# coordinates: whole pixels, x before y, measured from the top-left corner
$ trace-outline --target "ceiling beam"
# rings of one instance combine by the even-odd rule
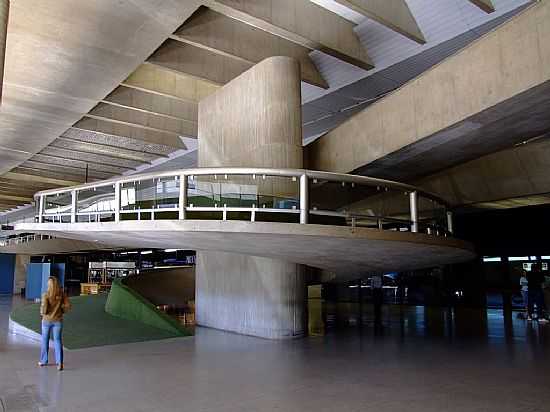
[[[52,143],[55,147],[64,147],[60,144],[64,144],[66,148],[80,150],[83,152],[98,154],[102,154],[123,159],[137,161],[145,163],[150,163],[160,157],[166,158],[169,156],[145,152],[131,149],[84,141],[66,137],[62,135]]]
[[[16,196],[0,193],[0,201],[6,201],[23,202],[30,202],[34,199],[32,197],[20,196]]]
[[[105,155],[94,154],[76,151],[76,150],[54,147],[50,145],[43,149],[39,154],[43,154],[63,158],[80,161],[86,163],[111,166],[126,170],[134,170],[139,166],[147,162],[139,162],[127,160]],[[81,156],[83,153],[85,157]]]
[[[468,0],[472,3],[487,13],[491,13],[495,11],[495,8],[493,3],[492,0]]]
[[[92,162],[85,160],[68,159],[62,156],[42,153],[38,153],[28,160],[37,161],[46,164],[51,164],[55,166],[60,165],[69,166],[78,169],[86,170],[86,166],[89,171],[89,176],[94,176],[96,172],[115,174],[121,174],[129,170],[125,167],[110,165],[99,162]]]
[[[132,109],[103,103],[100,103],[88,113],[86,117],[123,124],[158,132],[172,134],[176,136],[196,137],[198,132],[198,118],[188,120],[178,119],[172,117],[162,116]]]
[[[29,174],[13,172],[8,172],[1,176],[3,178],[25,182],[32,182],[43,183],[60,186],[71,186],[80,184],[80,182],[62,179],[54,179],[42,176],[29,175]]]
[[[63,172],[58,172],[51,170],[38,169],[20,164],[20,165],[13,169],[14,172],[19,173],[24,173],[30,175],[36,175],[42,177],[46,177],[56,179],[60,179],[67,178],[78,182],[78,184],[84,183],[85,179],[85,174],[71,174]]]
[[[196,46],[246,63],[251,67],[268,57],[277,56],[285,56],[292,57],[300,61],[302,80],[313,85],[324,88],[329,88],[327,84],[309,56],[310,49],[280,37],[274,35],[218,13],[205,7],[200,7],[171,37],[172,39]]]
[[[35,169],[49,170],[57,172],[65,172],[69,174],[86,175],[86,167],[81,167],[62,165],[43,162],[38,161],[30,159],[20,165],[23,167],[27,167]],[[88,178],[106,179],[111,177],[117,173],[110,172],[112,173],[101,171],[88,169]]]
[[[412,40],[421,44],[425,44],[426,40],[418,25],[405,0],[334,0],[339,4],[349,8],[365,17],[372,19],[394,31]]]
[[[373,63],[353,30],[354,24],[346,20],[334,13],[308,0],[205,0],[204,5],[220,13],[301,45],[310,49],[320,51],[367,70],[373,68]]]
[[[14,185],[12,186],[27,188],[35,190],[40,190],[49,188],[56,185],[48,184],[50,183],[36,182],[24,181],[12,179],[5,178],[3,175],[0,179],[0,184],[5,185]],[[62,185],[57,185],[60,186]]]
[[[153,93],[158,95],[183,100],[181,101],[198,103],[203,98],[208,96],[217,90],[220,86],[195,78],[179,73],[168,71],[154,65],[148,64],[142,64],[120,85],[149,93]]]
[[[175,119],[188,120],[198,122],[198,104],[193,101],[183,100],[172,97],[144,91],[124,86],[119,86],[103,100],[104,103],[132,109],[143,112]]]
[[[189,76],[221,86],[227,83],[247,70],[253,65],[249,63],[239,60],[192,45],[169,39],[146,61],[149,63],[154,64],[159,67],[173,71],[179,74],[185,74]]]
[[[32,194],[39,190],[36,190],[31,188],[25,187],[19,187],[16,185],[12,185],[1,183],[0,184],[0,192],[8,191],[13,192],[28,194]]]
[[[129,125],[101,119],[95,119],[87,117],[84,117],[73,126],[73,128],[102,133],[121,136],[154,144],[159,144],[185,150],[185,145],[179,137],[172,133],[167,133],[150,130]]]

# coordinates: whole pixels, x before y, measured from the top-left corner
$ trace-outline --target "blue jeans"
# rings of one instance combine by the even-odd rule
[[[525,309],[528,310],[528,291],[526,290],[521,290],[522,297]]]
[[[44,364],[48,364],[49,344],[50,332],[53,331],[53,338],[55,354],[56,364],[59,365],[63,363],[63,351],[62,336],[63,322],[51,322],[42,320],[42,335],[41,348],[40,363]]]

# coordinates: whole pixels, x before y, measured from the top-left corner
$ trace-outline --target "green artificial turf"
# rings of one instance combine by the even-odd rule
[[[150,326],[140,322],[115,317],[105,312],[105,305],[108,295],[91,295],[71,298],[72,310],[64,318],[63,343],[67,349],[77,349],[91,347],[171,338],[189,335],[183,331],[169,331]],[[41,324],[38,304],[29,304],[16,308],[11,314],[12,320],[40,334]]]

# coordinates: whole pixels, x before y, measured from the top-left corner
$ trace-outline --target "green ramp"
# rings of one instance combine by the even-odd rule
[[[68,349],[78,349],[99,346],[129,343],[173,338],[190,335],[190,332],[170,331],[151,326],[138,321],[125,319],[108,314],[105,310],[107,295],[92,295],[88,296],[71,297],[73,309],[64,316],[63,344]],[[10,318],[17,323],[40,334],[41,330],[41,321],[39,311],[39,304],[26,304],[18,307],[10,314]]]
[[[160,311],[150,302],[134,290],[130,288],[121,280],[115,280],[113,283],[105,305],[105,311],[113,316],[132,321],[137,321],[149,326],[180,336],[188,336],[193,334],[174,319]]]

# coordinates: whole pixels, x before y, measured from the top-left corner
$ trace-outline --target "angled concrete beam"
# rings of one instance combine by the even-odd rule
[[[220,13],[299,44],[311,49],[320,51],[367,70],[373,68],[373,64],[360,42],[353,29],[354,24],[308,0],[205,0],[203,4]]]
[[[185,149],[185,145],[177,135],[173,133],[160,132],[143,128],[137,127],[127,124],[119,123],[111,121],[106,121],[102,119],[95,119],[88,117],[84,117],[73,126],[73,128],[114,135],[122,136],[142,141],[153,144],[161,144],[163,145],[181,149]]]
[[[239,60],[192,45],[169,39],[146,61],[159,67],[173,71],[179,74],[185,74],[198,79],[204,80],[216,85],[224,85],[250,68],[252,64]]]
[[[353,10],[362,15],[376,21],[385,26],[407,37],[412,40],[422,44],[427,43],[405,0],[333,0],[338,3]]]
[[[492,2],[492,0],[468,0],[472,3],[487,13],[491,13],[495,11],[495,8]]]
[[[8,172],[1,176],[3,178],[24,182],[35,183],[48,184],[54,186],[71,186],[80,184],[81,182],[62,179],[57,179],[49,178],[42,176],[38,176],[22,173]]]
[[[186,120],[153,114],[133,109],[112,105],[105,103],[99,103],[96,107],[89,112],[86,117],[124,124],[159,132],[164,133],[170,133],[178,136],[197,137],[197,119],[191,120]]]
[[[121,85],[146,92],[169,97],[197,103],[203,98],[211,94],[217,90],[220,86],[195,78],[179,73],[168,71],[154,65],[148,64],[141,64]]]
[[[550,44],[547,40],[550,35],[550,1],[541,1],[534,4],[494,30],[395,91],[357,113],[308,146],[308,169],[361,174],[399,180],[420,177],[510,146],[550,130]]]
[[[119,86],[110,94],[102,102],[122,107],[129,108],[151,114],[165,116],[171,118],[198,122],[198,104],[194,101],[183,100],[172,97],[144,91],[129,87],[123,86]]]
[[[313,85],[324,88],[329,88],[327,84],[309,56],[310,49],[280,37],[274,35],[218,13],[205,7],[201,7],[170,38],[186,43],[248,63],[250,67],[269,57],[276,56],[284,56],[296,58],[300,63],[302,80]]]

